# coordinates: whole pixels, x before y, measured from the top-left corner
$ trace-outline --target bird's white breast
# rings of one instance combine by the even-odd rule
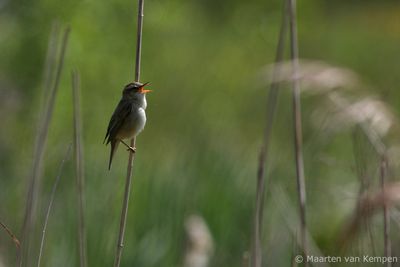
[[[142,104],[143,105],[141,105],[144,110],[147,108],[147,101],[145,95],[143,95]]]
[[[132,111],[127,118],[126,118],[122,127],[118,134],[117,138],[122,139],[129,139],[137,136],[144,128],[146,121],[146,117],[145,110],[141,107],[139,107],[135,105],[132,106]]]
[[[146,121],[146,114],[144,108],[138,108],[136,122],[135,121],[136,127],[136,135],[141,132],[144,128]]]

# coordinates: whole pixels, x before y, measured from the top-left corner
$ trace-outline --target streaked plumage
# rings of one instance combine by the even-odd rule
[[[151,90],[143,90],[145,84],[143,84],[136,82],[126,85],[122,93],[122,97],[111,118],[109,123],[104,141],[107,144],[111,143],[111,149],[109,163],[109,168],[110,170],[113,157],[121,140],[134,138],[143,130],[146,122],[146,117],[145,110],[147,106],[145,94]]]

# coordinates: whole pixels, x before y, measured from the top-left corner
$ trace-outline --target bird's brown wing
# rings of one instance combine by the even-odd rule
[[[117,134],[119,131],[125,120],[129,115],[132,111],[131,103],[130,102],[123,99],[121,99],[110,120],[107,130],[107,132],[105,137],[104,142],[107,140],[106,144],[110,143],[112,141],[116,138]]]

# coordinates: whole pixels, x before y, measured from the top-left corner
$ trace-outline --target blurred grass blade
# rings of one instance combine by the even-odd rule
[[[51,85],[54,81],[54,73],[55,69],[54,67],[56,63],[57,59],[56,59],[60,33],[60,25],[58,21],[53,23],[48,43],[48,47],[45,62],[43,74],[43,87],[41,101],[41,107],[46,107],[48,104],[49,99],[51,94],[50,93]],[[45,119],[45,114],[46,109],[42,108],[39,119]],[[38,124],[41,125],[42,122]]]
[[[285,0],[283,6],[282,19],[275,59],[276,66],[273,70],[272,82],[270,88],[267,98],[266,119],[266,126],[265,124],[263,143],[260,151],[257,172],[256,199],[256,204],[254,218],[253,241],[252,258],[251,262],[253,267],[261,267],[262,263],[262,231],[261,226],[262,226],[265,192],[265,164],[267,160],[270,138],[277,105],[279,84],[276,80],[279,74],[279,63],[283,60],[285,44],[285,38],[287,30],[288,18],[286,10],[287,5]]]
[[[34,155],[38,154],[38,147],[40,142],[41,136],[40,132],[44,122],[46,109],[50,96],[51,85],[54,79],[54,66],[56,62],[56,58],[59,40],[60,30],[60,26],[58,22],[53,22],[48,42],[47,52],[44,66],[43,75],[43,87],[41,101],[41,107],[39,115],[36,135],[35,140],[35,150]],[[28,210],[26,210],[23,225],[21,236],[22,240],[26,240],[26,243],[29,242],[24,236],[25,229],[27,226],[27,214]],[[22,252],[23,248],[17,252],[17,266],[22,266]],[[35,156],[34,157],[34,161],[30,176],[31,182],[31,187],[33,182],[34,172],[39,170],[33,166],[39,162],[35,162]],[[28,201],[31,197],[29,197],[31,188],[28,188],[28,194],[26,208],[27,209],[28,205]]]
[[[44,223],[42,233],[38,259],[37,266],[38,267],[40,266],[41,262],[42,255],[45,237],[46,232],[49,218],[50,214],[53,204],[55,196],[56,191],[62,174],[64,169],[65,162],[69,159],[71,153],[72,145],[71,143],[68,147],[64,157],[59,167],[58,175],[57,176],[52,187],[51,193],[48,206],[47,209]]]
[[[43,114],[43,119],[40,120],[40,125],[38,128],[33,159],[33,165],[28,184],[28,190],[21,240],[22,244],[22,255],[18,255],[18,266],[25,266],[30,260],[30,241],[31,237],[34,233],[36,217],[36,212],[42,172],[44,154],[48,136],[48,132],[54,108],[55,101],[60,81],[61,74],[64,63],[65,52],[67,47],[70,29],[69,27],[65,29],[61,45],[54,81],[49,92],[50,95],[45,107],[45,110]]]
[[[74,138],[75,160],[75,172],[77,185],[78,213],[78,229],[79,245],[80,267],[87,267],[86,242],[86,235],[84,215],[85,207],[85,191],[83,155],[82,136],[82,124],[81,120],[82,116],[81,112],[80,89],[80,77],[78,71],[74,70],[72,73],[72,83],[74,114]]]

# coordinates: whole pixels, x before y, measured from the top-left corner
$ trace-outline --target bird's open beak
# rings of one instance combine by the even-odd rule
[[[140,86],[139,92],[143,94],[147,93],[153,91],[151,90],[144,89],[145,86],[149,84],[149,82],[144,83],[141,87]]]

